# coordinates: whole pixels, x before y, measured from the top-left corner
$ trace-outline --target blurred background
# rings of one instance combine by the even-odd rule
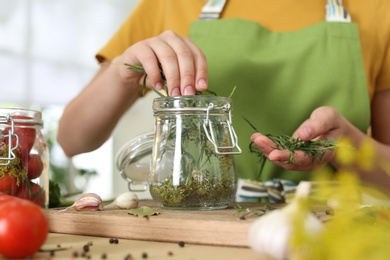
[[[50,178],[59,183],[62,193],[69,194],[80,192],[96,192],[104,199],[109,199],[127,190],[127,184],[120,176],[116,168],[115,157],[119,150],[127,141],[141,133],[153,130],[154,121],[151,105],[155,94],[151,93],[135,104],[121,120],[110,139],[98,150],[71,158],[67,158],[56,141],[56,136],[58,121],[66,104],[83,89],[99,68],[95,56],[98,51],[111,37],[136,5],[139,0],[0,0],[0,107],[19,107],[36,109],[42,111],[45,125],[43,132],[50,146]]]

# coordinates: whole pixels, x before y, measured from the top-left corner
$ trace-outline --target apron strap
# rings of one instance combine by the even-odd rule
[[[351,22],[351,18],[347,10],[343,7],[342,2],[342,0],[327,0],[326,11],[326,21],[329,22]]]
[[[227,0],[208,0],[204,6],[203,6],[200,16],[199,14],[199,19],[202,20],[214,20],[219,18],[222,11],[225,5],[226,1]]]
[[[342,0],[327,0],[326,9],[326,21],[331,22],[351,22],[351,18],[347,10],[342,4]],[[214,20],[219,18],[222,11],[226,3],[226,0],[208,0],[203,7],[199,17],[200,20]]]

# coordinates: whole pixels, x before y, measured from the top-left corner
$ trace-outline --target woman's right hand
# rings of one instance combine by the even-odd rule
[[[160,71],[159,64],[160,63],[165,75],[169,96],[188,95],[195,95],[195,90],[202,91],[207,89],[208,76],[207,73],[207,62],[204,54],[189,38],[180,36],[171,31],[166,31],[158,36],[141,41],[129,47],[124,53],[113,60],[113,64],[121,64],[125,63],[137,65],[142,64],[147,75],[147,79],[146,84],[158,90],[162,90],[164,86]],[[144,75],[138,72],[133,71],[126,66],[118,66],[118,72],[122,81],[131,85],[137,84],[138,86],[143,84]]]

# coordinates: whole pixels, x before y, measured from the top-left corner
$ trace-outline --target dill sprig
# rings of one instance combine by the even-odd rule
[[[321,161],[324,155],[327,150],[334,151],[336,147],[336,142],[332,140],[312,140],[306,141],[284,134],[277,135],[269,134],[265,134],[269,139],[275,143],[274,149],[285,150],[289,152],[289,159],[284,163],[293,163],[300,164],[294,158],[294,151],[303,151],[307,155],[311,157],[314,162],[316,158]],[[260,175],[264,166],[265,162],[267,158],[257,147],[252,141],[249,146],[250,152],[255,154],[259,157],[261,165],[259,175]],[[257,132],[259,132],[253,124],[245,118],[243,119]]]

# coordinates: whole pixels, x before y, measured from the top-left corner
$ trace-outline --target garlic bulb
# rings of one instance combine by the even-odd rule
[[[290,204],[283,208],[274,210],[267,214],[256,219],[250,227],[248,235],[248,242],[250,247],[255,251],[272,257],[273,259],[280,260],[288,259],[290,248],[289,244],[290,242],[290,236],[294,226],[292,222],[295,213],[303,214],[298,212],[301,209],[298,204],[298,199],[307,198],[310,188],[310,182],[301,182],[298,186],[294,200]],[[318,234],[323,228],[323,223],[307,209],[304,215],[303,223],[304,229],[312,234]]]
[[[121,194],[111,203],[105,206],[104,209],[111,208],[115,207],[121,209],[130,209],[137,208],[138,206],[138,196],[134,193],[129,191]]]

